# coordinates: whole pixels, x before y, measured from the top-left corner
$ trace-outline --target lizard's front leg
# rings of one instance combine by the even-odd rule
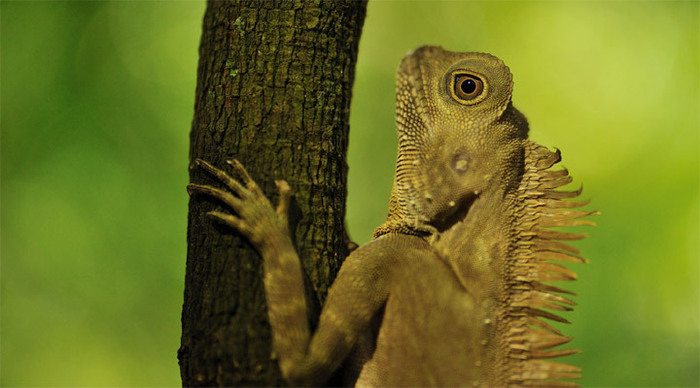
[[[347,355],[361,331],[366,329],[373,315],[385,301],[388,278],[377,274],[385,275],[390,267],[389,260],[382,259],[393,247],[387,249],[369,248],[355,250],[344,264],[336,280],[330,289],[316,332],[311,336],[307,318],[307,309],[300,262],[289,235],[287,211],[291,189],[285,181],[276,181],[280,194],[279,203],[275,209],[258,186],[239,162],[234,160],[229,163],[240,177],[241,182],[199,158],[195,163],[227,186],[228,191],[207,185],[193,184],[188,185],[188,193],[209,195],[220,200],[235,211],[236,215],[213,210],[207,214],[237,230],[250,240],[264,258],[264,281],[270,322],[272,329],[273,347],[279,358],[280,369],[285,378],[293,385],[322,384]],[[378,260],[367,260],[374,256]]]
[[[302,358],[310,337],[307,319],[307,309],[300,263],[289,234],[287,215],[290,193],[290,188],[286,181],[276,181],[280,196],[278,205],[275,209],[260,188],[250,176],[241,163],[236,160],[227,161],[242,180],[241,182],[203,160],[198,159],[194,162],[228,187],[228,191],[207,185],[189,184],[187,189],[190,194],[200,193],[217,198],[234,210],[236,215],[218,211],[211,211],[206,214],[233,228],[245,236],[255,247],[264,259],[264,281],[268,306],[268,314],[273,331],[273,347],[279,357],[282,370],[286,376],[285,366],[291,360]]]

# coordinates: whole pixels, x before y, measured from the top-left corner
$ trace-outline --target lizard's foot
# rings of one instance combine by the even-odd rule
[[[268,199],[240,162],[236,160],[227,161],[241,179],[240,181],[232,177],[227,173],[200,159],[195,159],[195,165],[205,170],[224,184],[229,190],[224,190],[211,186],[191,183],[187,187],[189,195],[202,194],[211,196],[221,201],[232,209],[236,215],[216,210],[208,212],[207,215],[233,228],[242,234],[254,245],[261,250],[267,242],[267,237],[281,233],[288,236],[288,227],[287,212],[290,198],[291,190],[286,181],[280,180],[275,182],[280,194],[279,203],[275,209]]]

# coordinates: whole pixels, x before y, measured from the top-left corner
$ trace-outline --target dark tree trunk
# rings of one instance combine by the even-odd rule
[[[190,160],[201,158],[226,168],[225,159],[238,158],[272,200],[276,201],[275,179],[286,179],[293,189],[294,201],[290,216],[294,239],[311,287],[310,306],[321,303],[345,255],[344,224],[346,189],[346,155],[350,98],[358,45],[366,6],[363,2],[317,1],[253,1],[209,2],[205,15],[200,50],[195,110],[191,133]],[[197,196],[190,200],[189,209],[187,267],[182,322],[183,328],[179,358],[183,386],[278,385],[282,383],[276,361],[272,358],[260,258],[247,242],[236,233],[205,218],[205,212],[222,206],[212,199]],[[215,183],[200,170],[191,170],[191,182]]]

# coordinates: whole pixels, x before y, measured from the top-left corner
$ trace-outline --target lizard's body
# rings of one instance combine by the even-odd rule
[[[479,354],[478,332],[483,323],[473,316],[465,315],[465,311],[473,311],[476,306],[474,298],[463,289],[448,264],[440,258],[425,240],[415,236],[396,234],[387,234],[369,244],[381,244],[397,253],[404,249],[408,253],[397,260],[392,254],[392,265],[388,266],[389,279],[391,286],[384,310],[375,350],[371,359],[365,364],[358,381],[358,386],[458,386],[473,381],[478,381],[480,373],[473,365]]]
[[[566,310],[571,302],[557,294],[565,291],[545,285],[544,281],[574,278],[572,271],[548,262],[553,259],[582,261],[569,246],[556,241],[582,237],[578,235],[549,231],[543,227],[582,224],[576,218],[590,213],[567,210],[581,203],[560,201],[579,194],[553,190],[571,181],[566,170],[550,171],[560,156],[527,140],[527,122],[511,103],[512,79],[509,70],[499,59],[484,53],[452,53],[436,47],[422,47],[404,59],[397,75],[397,116],[399,143],[397,169],[387,221],[376,231],[374,240],[350,253],[330,289],[315,333],[310,333],[300,264],[289,235],[286,214],[290,188],[283,181],[277,182],[282,197],[276,211],[238,162],[231,163],[244,180],[244,185],[204,161],[197,162],[225,183],[231,192],[191,183],[190,190],[216,196],[236,210],[237,216],[217,211],[209,213],[247,236],[264,257],[266,293],[274,345],[284,377],[293,384],[322,384],[347,356],[360,337],[371,333],[368,359],[364,362],[356,385],[441,385],[546,385],[567,384],[554,380],[578,376],[578,368],[542,359],[572,353],[548,349],[569,339],[536,317],[563,320],[543,309]]]

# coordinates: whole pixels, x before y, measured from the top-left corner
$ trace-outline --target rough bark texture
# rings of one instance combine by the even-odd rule
[[[345,159],[347,145],[350,96],[359,39],[365,12],[365,2],[316,1],[253,1],[209,2],[205,16],[201,44],[194,120],[192,125],[190,159],[201,158],[226,168],[225,159],[238,158],[272,200],[276,202],[274,179],[286,179],[294,191],[294,205],[290,216],[294,239],[311,287],[310,306],[321,304],[345,254],[344,223],[347,166]],[[271,354],[260,258],[247,242],[231,230],[217,225],[205,216],[205,212],[223,206],[207,197],[192,197],[189,208],[187,268],[182,323],[183,329],[179,359],[183,386],[202,386],[278,385],[282,383],[276,362]],[[191,182],[214,183],[202,171],[191,170]]]

